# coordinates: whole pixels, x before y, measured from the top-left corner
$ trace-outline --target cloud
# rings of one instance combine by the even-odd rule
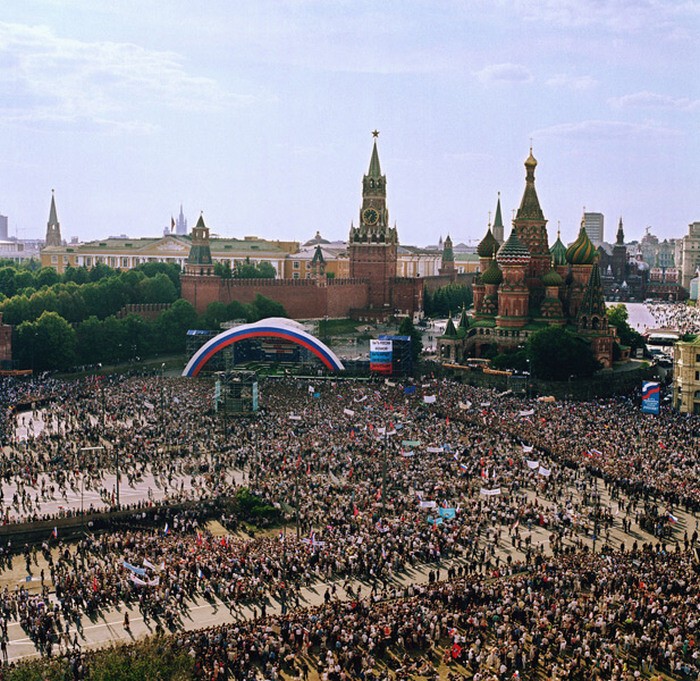
[[[609,100],[611,105],[616,108],[643,108],[666,109],[674,109],[684,111],[692,111],[700,108],[700,100],[681,97],[677,98],[647,91],[642,91]]]
[[[653,26],[657,35],[666,39],[686,36],[686,23],[700,16],[700,5],[694,0],[535,0],[514,0],[515,10],[521,14],[525,20],[562,27],[575,28],[598,26],[617,32],[629,33],[648,29]],[[506,0],[499,0],[501,4],[512,7],[511,2]]]
[[[151,115],[157,106],[194,111],[216,110],[231,105],[248,103],[252,98],[237,96],[225,91],[215,80],[188,73],[182,57],[176,53],[150,50],[134,44],[109,42],[87,42],[57,36],[50,27],[0,23],[0,110],[4,113],[3,120],[11,122],[24,121],[69,123],[88,120],[100,126],[146,131],[154,129],[153,124],[138,122],[140,108],[149,106]]]
[[[576,91],[581,91],[590,89],[598,84],[598,81],[594,78],[590,76],[573,76],[565,74],[557,74],[546,80],[546,85],[552,87],[570,89]]]
[[[507,63],[497,64],[487,66],[474,74],[483,82],[501,82],[524,83],[531,82],[533,79],[531,72],[523,65]]]
[[[564,123],[537,130],[532,133],[535,138],[558,138],[594,141],[623,139],[631,137],[675,137],[681,133],[674,129],[650,123],[637,124],[619,121],[589,120],[572,123]]]

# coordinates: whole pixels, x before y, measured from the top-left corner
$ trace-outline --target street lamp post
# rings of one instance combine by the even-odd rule
[[[85,476],[84,466],[81,466],[81,505],[80,509],[81,513],[81,522],[84,527],[84,474]],[[79,450],[81,453],[95,451],[103,451],[105,447],[101,446],[92,446],[88,447],[83,447]],[[85,463],[82,461],[83,457],[81,455],[81,464]]]

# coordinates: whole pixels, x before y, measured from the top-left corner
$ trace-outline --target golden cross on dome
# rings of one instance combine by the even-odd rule
[[[374,138],[377,138],[379,135],[379,131],[376,129],[371,132],[373,133],[371,133]]]

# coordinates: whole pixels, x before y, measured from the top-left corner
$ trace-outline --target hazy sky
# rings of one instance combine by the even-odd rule
[[[699,0],[320,0],[4,0],[0,20],[0,213],[10,216],[10,234],[24,238],[44,236],[52,187],[55,191],[63,236],[86,240],[124,233],[133,237],[159,235],[182,203],[191,228],[201,210],[211,230],[224,235],[306,240],[318,230],[327,238],[344,240],[359,211],[362,176],[368,169],[374,127],[380,130],[379,149],[391,219],[396,221],[401,243],[426,245],[449,233],[455,242],[481,239],[500,190],[506,222],[521,200],[530,137],[538,163],[537,189],[553,243],[559,220],[564,241],[574,240],[583,209],[605,213],[606,239],[611,240],[622,215],[627,239],[640,238],[648,225],[660,237],[683,236],[689,223],[700,219],[700,75],[697,46],[700,26]]]

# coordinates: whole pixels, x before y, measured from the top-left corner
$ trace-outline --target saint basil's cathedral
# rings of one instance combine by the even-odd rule
[[[446,361],[459,362],[469,357],[479,357],[495,346],[501,352],[515,349],[523,344],[531,334],[548,326],[566,327],[590,342],[595,357],[605,369],[611,367],[615,337],[614,328],[608,326],[597,251],[582,225],[577,239],[567,248],[559,239],[549,248],[546,222],[535,188],[535,170],[538,163],[531,153],[525,162],[525,189],[508,238],[502,244],[494,234],[503,235],[503,229],[499,197],[493,229],[491,225],[477,248],[480,264],[480,274],[473,286],[474,312],[470,321],[463,313],[459,331],[450,318],[440,342],[441,355]]]

